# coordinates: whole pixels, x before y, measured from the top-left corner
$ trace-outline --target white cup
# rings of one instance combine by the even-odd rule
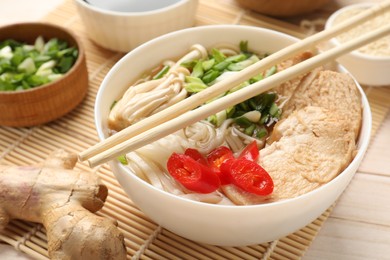
[[[88,37],[97,44],[107,49],[123,52],[127,52],[147,41],[169,32],[193,26],[195,22],[195,16],[198,4],[198,0],[144,0],[140,1],[134,0],[86,0],[74,0],[81,18],[85,27]]]

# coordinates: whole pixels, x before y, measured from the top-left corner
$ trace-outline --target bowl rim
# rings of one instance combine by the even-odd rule
[[[135,12],[123,12],[110,10],[95,6],[89,3],[84,0],[72,0],[74,1],[84,8],[87,9],[94,11],[94,12],[106,15],[116,16],[123,17],[133,17],[146,16],[150,16],[163,13],[168,12],[193,1],[195,2],[199,0],[178,0],[171,4],[165,6],[161,8],[154,9],[149,11]]]
[[[59,31],[61,31],[69,35],[73,39],[77,46],[78,51],[78,55],[76,61],[70,69],[70,70],[66,72],[63,76],[56,80],[45,84],[28,89],[24,90],[16,91],[15,90],[11,91],[0,91],[0,95],[18,95],[22,93],[26,93],[26,94],[35,92],[40,91],[44,91],[44,89],[49,88],[54,85],[61,81],[66,79],[68,75],[72,74],[80,67],[82,63],[85,58],[85,52],[80,40],[73,32],[66,28],[52,23],[38,22],[20,22],[16,23],[10,24],[0,27],[0,31],[3,29],[23,26],[25,27],[34,26],[49,27]]]
[[[375,5],[375,3],[363,2],[364,3],[360,3],[348,5],[339,9],[330,15],[328,19],[326,20],[325,25],[325,29],[328,29],[332,27],[335,20],[339,15],[346,11],[353,9],[364,8],[371,7]],[[361,52],[357,49],[350,52],[349,55],[355,56],[362,59],[366,59],[374,61],[390,61],[390,56],[380,56],[372,55]],[[337,46],[342,45],[342,43],[336,38],[338,37],[335,37],[330,39],[330,40],[333,44]]]
[[[362,114],[366,127],[363,129],[363,120],[357,140],[357,144],[358,150],[355,156],[345,169],[329,182],[311,191],[296,197],[267,203],[250,205],[228,205],[214,204],[187,199],[157,188],[148,182],[140,178],[127,167],[123,165],[118,161],[112,160],[108,163],[113,163],[131,177],[132,179],[163,195],[198,207],[217,208],[233,210],[249,210],[255,208],[261,208],[278,207],[288,203],[304,200],[309,196],[312,196],[313,193],[318,193],[325,189],[334,182],[343,177],[350,169],[354,167],[353,162],[359,163],[362,159],[368,147],[371,133],[372,118],[370,106],[367,98],[361,86],[353,76],[342,65],[338,65],[341,71],[348,74],[353,78],[361,96]],[[145,47],[161,40],[174,34],[190,33],[194,31],[206,29],[233,29],[245,28],[258,31],[262,31],[267,33],[271,33],[292,39],[295,41],[299,41],[299,39],[290,35],[277,31],[265,28],[243,25],[205,25],[184,29],[166,34],[158,37],[139,46],[128,53],[119,60],[110,70],[106,75],[101,84],[96,97],[94,109],[95,125],[99,139],[102,140],[106,139],[102,125],[98,119],[101,117],[99,106],[100,100],[104,98],[102,93],[109,85],[107,83],[115,70],[119,67],[135,52],[142,51]],[[368,138],[360,140],[363,131],[366,137]],[[113,172],[116,177],[117,173]]]

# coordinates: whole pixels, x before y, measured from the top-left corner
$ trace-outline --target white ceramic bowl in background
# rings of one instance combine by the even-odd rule
[[[127,168],[116,161],[111,161],[110,166],[123,189],[140,209],[148,216],[163,227],[181,236],[198,242],[224,246],[243,246],[271,241],[287,235],[305,226],[314,220],[333,204],[346,187],[356,171],[368,146],[371,126],[371,115],[368,102],[362,91],[363,121],[358,143],[359,150],[352,163],[338,176],[327,184],[311,192],[295,198],[267,204],[246,206],[233,206],[209,204],[185,199],[160,190],[140,179]],[[123,94],[130,84],[146,71],[156,66],[166,59],[178,57],[187,52],[191,45],[199,43],[209,47],[219,43],[226,43],[237,44],[242,40],[248,40],[250,48],[256,51],[264,51],[272,53],[297,41],[297,39],[281,33],[256,27],[228,25],[206,26],[187,29],[168,34],[148,42],[130,52],[114,65],[103,81],[97,95],[95,106],[95,121],[99,137],[102,140],[108,137],[107,120],[112,103]]]
[[[127,1],[128,5],[122,0],[90,0],[93,4],[88,3],[84,0],[74,0],[79,14],[82,20],[89,38],[99,45],[105,48],[116,51],[127,52],[145,42],[163,34],[177,30],[193,26],[195,22],[195,16],[198,4],[198,0],[175,0],[153,1]],[[114,6],[116,2],[120,6]]]
[[[356,78],[358,82],[365,85],[378,86],[383,86],[390,85],[390,77],[389,73],[390,63],[390,56],[375,56],[366,54],[356,50],[337,59],[337,61],[341,64]],[[326,29],[331,28],[334,24],[335,19],[341,14],[349,10],[357,8],[368,8],[372,7],[375,3],[363,3],[359,4],[350,5],[340,9],[331,15],[327,21],[325,27]],[[336,38],[332,38],[329,43],[332,47],[340,45],[340,41]]]

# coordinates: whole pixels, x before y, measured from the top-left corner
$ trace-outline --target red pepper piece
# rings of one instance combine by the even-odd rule
[[[220,168],[221,164],[225,161],[229,159],[234,158],[233,152],[227,147],[225,146],[221,146],[219,147],[218,147],[212,151],[207,155],[207,160],[211,168],[212,168],[216,171],[218,171]]]
[[[259,157],[259,152],[256,141],[253,141],[244,148],[240,154],[238,158],[244,158],[251,161],[257,161],[257,160]]]
[[[237,159],[230,165],[230,169],[229,173],[233,183],[244,190],[248,192],[262,196],[270,195],[273,191],[274,186],[273,181],[269,174],[257,163],[246,159],[240,158],[242,159]]]
[[[225,146],[220,146],[208,154],[207,159],[210,168],[219,178],[222,185],[228,184],[231,183],[230,178],[230,176],[225,172],[221,171],[221,167],[224,163],[225,162],[234,158],[233,152],[227,147]]]
[[[230,172],[232,164],[238,159],[232,158],[225,160],[220,166],[219,172],[218,175],[220,179],[221,183],[221,185],[224,185],[232,183],[231,173]]]
[[[167,164],[167,168],[172,177],[182,184],[186,188],[192,191],[202,193],[209,193],[214,191],[220,187],[220,181],[217,175],[210,169],[206,166],[196,161],[188,155],[182,154],[173,153],[168,160]]]
[[[187,148],[184,154],[189,156],[195,160],[196,161],[202,164],[207,165],[208,165],[207,159],[197,150],[192,148]]]

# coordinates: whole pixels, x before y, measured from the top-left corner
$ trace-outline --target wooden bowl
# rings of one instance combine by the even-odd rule
[[[323,6],[331,0],[236,0],[239,4],[246,8],[250,9],[256,12],[267,15],[278,17],[287,17],[304,14],[311,12]]]
[[[32,44],[39,35],[43,36],[45,40],[56,38],[67,41],[70,46],[74,46],[79,50],[78,58],[70,70],[59,79],[50,83],[26,90],[18,91],[0,91],[0,125],[5,126],[21,127],[32,126],[46,123],[56,119],[66,114],[76,107],[83,99],[87,93],[88,85],[88,75],[84,50],[80,42],[72,32],[59,26],[45,23],[32,23],[19,23],[0,27],[0,41],[11,39]]]

